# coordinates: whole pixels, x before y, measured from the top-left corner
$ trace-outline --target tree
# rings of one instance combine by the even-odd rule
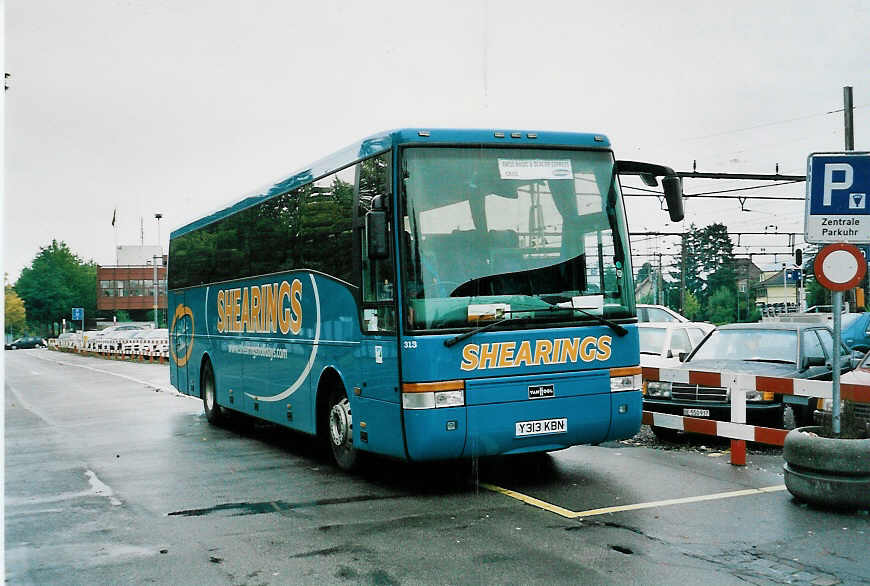
[[[701,270],[698,259],[700,251],[700,230],[692,223],[687,232],[683,235],[681,245],[682,249],[674,264],[675,268],[669,275],[674,282],[681,284],[685,282],[686,297],[690,293],[697,298],[703,287],[704,283],[701,277]]]
[[[648,262],[644,262],[638,271],[636,279],[636,283],[640,283],[652,274],[652,265]]]
[[[708,314],[711,321],[716,324],[730,323],[734,321],[736,308],[735,303],[735,297],[731,291],[726,287],[719,287],[710,297],[709,301]]]
[[[62,318],[69,316],[72,307],[84,307],[87,315],[94,315],[96,311],[96,266],[92,261],[84,262],[76,255],[70,251],[66,243],[52,240],[51,244],[41,248],[29,267],[24,269],[14,287],[15,291],[23,300],[30,323],[42,331],[54,333]]]
[[[158,317],[157,326],[159,328],[166,328],[167,326],[166,320],[167,318],[165,309],[158,309],[157,316]],[[147,321],[154,322],[154,309],[147,311],[146,318]]]
[[[709,310],[709,301],[714,292],[724,287],[730,291],[732,295],[736,294],[736,278],[733,246],[724,224],[716,223],[700,228],[692,224],[683,236],[681,254],[677,257],[675,265],[676,269],[670,273],[670,278],[680,284],[685,277],[686,296],[691,293],[702,308]],[[688,315],[684,306],[683,314]]]
[[[700,250],[700,266],[706,277],[706,284],[704,291],[708,300],[721,289],[725,288],[732,296],[736,293],[736,273],[734,269],[735,263],[733,252],[733,245],[727,232],[727,227],[720,223],[715,223],[701,229]]]
[[[687,291],[685,295],[683,313],[689,319],[694,321],[701,313],[701,308],[700,304],[696,298],[692,293]]]
[[[5,332],[12,334],[23,333],[26,328],[26,310],[22,300],[10,285],[5,285]]]

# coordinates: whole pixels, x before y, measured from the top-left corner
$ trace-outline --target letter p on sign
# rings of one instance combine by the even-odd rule
[[[851,164],[847,163],[825,163],[824,168],[823,193],[823,206],[830,206],[832,202],[831,192],[834,190],[841,190],[850,188],[853,183],[853,168]],[[836,171],[844,172],[844,176],[842,181],[835,181],[833,176]]]

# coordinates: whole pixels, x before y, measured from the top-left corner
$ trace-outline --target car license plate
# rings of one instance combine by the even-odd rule
[[[515,423],[515,437],[538,435],[567,433],[567,418],[552,419],[528,421]]]
[[[699,417],[710,417],[710,410],[706,409],[688,408],[683,410],[684,416]]]

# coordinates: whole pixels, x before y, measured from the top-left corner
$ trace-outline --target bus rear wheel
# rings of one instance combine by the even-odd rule
[[[349,471],[355,469],[359,465],[360,454],[353,444],[353,419],[350,404],[345,392],[339,389],[332,392],[330,396],[326,425],[328,432],[327,437],[333,459],[339,468]]]
[[[216,394],[216,388],[213,371],[209,362],[206,362],[203,367],[201,378],[201,393],[206,417],[210,424],[219,425],[225,422],[226,418],[226,414],[223,408],[218,404]]]

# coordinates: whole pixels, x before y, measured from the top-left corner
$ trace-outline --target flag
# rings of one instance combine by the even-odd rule
[[[111,224],[114,228],[116,220],[116,215],[117,209],[115,208],[114,212],[113,210],[113,215]]]

